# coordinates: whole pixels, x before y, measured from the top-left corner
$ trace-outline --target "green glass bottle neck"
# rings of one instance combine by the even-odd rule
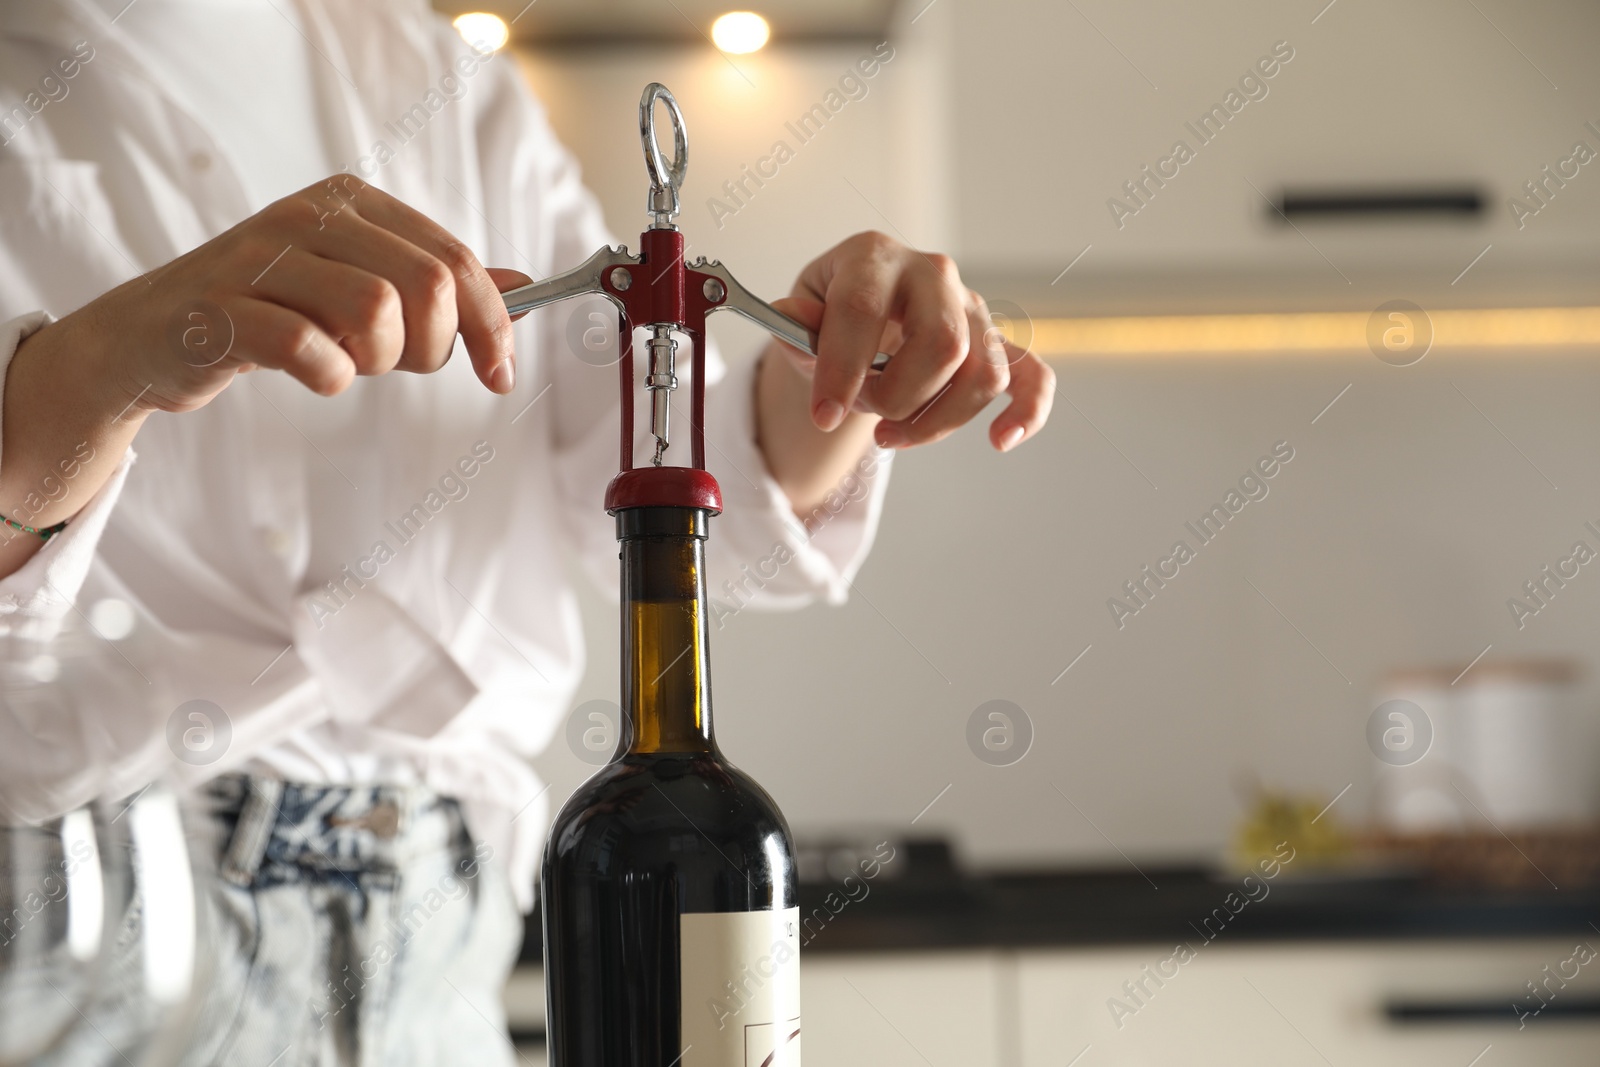
[[[707,513],[701,509],[670,507],[628,508],[617,513],[618,535],[621,543],[622,699],[628,722],[627,752],[639,754],[715,752],[709,681],[707,607],[704,566]]]

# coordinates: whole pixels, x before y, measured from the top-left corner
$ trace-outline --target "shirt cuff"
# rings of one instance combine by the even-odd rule
[[[20,569],[0,580],[0,617],[16,616],[47,621],[59,620],[68,614],[88,574],[103,531],[136,456],[131,446],[108,480],[60,532],[51,537]],[[22,341],[54,320],[44,312],[34,312],[0,324],[0,404],[3,404],[3,386],[11,358]],[[71,482],[64,482],[71,493]]]
[[[846,602],[851,583],[868,554],[879,523],[894,452],[871,448],[809,514],[797,518],[788,497],[768,471],[756,440],[756,375],[759,359],[729,361],[721,381],[706,391],[707,463],[722,489],[724,512],[714,522],[708,546],[708,595],[725,609],[794,607],[819,598],[833,605]]]

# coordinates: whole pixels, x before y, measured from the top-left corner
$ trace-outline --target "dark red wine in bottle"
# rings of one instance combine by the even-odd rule
[[[787,825],[770,796],[720,754],[712,729],[704,559],[708,513],[696,507],[629,507],[616,511],[621,552],[623,730],[616,756],[573,795],[555,819],[546,848],[541,878],[550,1067],[798,1067],[800,1060],[799,951],[793,848]]]

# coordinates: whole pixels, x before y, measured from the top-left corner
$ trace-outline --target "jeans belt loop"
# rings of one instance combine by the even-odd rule
[[[219,870],[220,876],[232,884],[244,887],[251,885],[263,859],[274,828],[281,811],[280,804],[284,787],[282,780],[253,775],[247,779],[247,793]]]

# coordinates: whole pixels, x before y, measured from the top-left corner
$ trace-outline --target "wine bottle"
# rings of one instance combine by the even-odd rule
[[[792,842],[785,821],[768,794],[721,755],[712,732],[704,555],[709,512],[694,507],[648,506],[615,511],[621,550],[623,727],[616,756],[569,799],[552,824],[541,874],[549,1063],[558,1067],[799,1067],[798,915]]]

